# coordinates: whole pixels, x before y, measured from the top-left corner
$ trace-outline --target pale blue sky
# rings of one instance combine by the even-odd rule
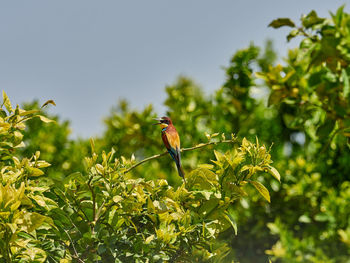
[[[111,107],[117,104],[118,99],[125,98],[131,102],[132,106],[140,109],[145,105],[152,103],[161,115],[164,109],[161,105],[165,97],[164,86],[174,81],[179,74],[189,75],[209,93],[219,88],[224,81],[224,73],[221,67],[227,65],[230,58],[236,50],[248,46],[251,41],[261,46],[267,38],[273,39],[280,55],[284,55],[287,45],[285,38],[288,29],[275,30],[267,27],[270,21],[278,17],[289,17],[295,20],[314,9],[322,16],[328,16],[328,10],[334,11],[346,1],[330,0],[223,0],[219,1],[197,0],[138,0],[119,1],[115,0],[59,0],[54,1],[40,0],[0,1],[0,89],[6,91],[15,104],[38,98],[42,102],[53,98],[58,106],[50,110],[65,119],[70,119],[73,135],[87,137],[101,133],[103,129],[102,119],[109,114]]]

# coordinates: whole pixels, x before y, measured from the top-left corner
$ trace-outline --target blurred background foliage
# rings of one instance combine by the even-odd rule
[[[233,260],[241,262],[267,262],[268,257],[274,262],[350,262],[350,140],[350,16],[341,7],[328,18],[321,18],[313,11],[306,15],[297,23],[288,19],[276,19],[269,25],[275,28],[290,27],[291,31],[287,37],[288,41],[295,37],[300,46],[288,52],[280,64],[270,40],[263,48],[251,44],[248,48],[237,51],[225,68],[226,76],[221,87],[212,94],[207,94],[189,77],[181,76],[172,84],[165,88],[167,95],[164,104],[180,135],[182,147],[189,147],[208,140],[204,133],[212,134],[216,132],[233,133],[241,139],[245,137],[251,141],[258,137],[260,142],[269,145],[273,144],[271,153],[274,165],[281,173],[281,184],[272,178],[260,175],[257,180],[268,187],[271,195],[271,203],[266,203],[253,187],[245,189],[249,195],[234,203],[231,215],[237,222],[238,236],[234,235],[234,230],[230,228],[220,234],[216,243],[226,241],[230,249],[224,262]],[[142,110],[132,109],[127,101],[120,101],[104,120],[106,131],[95,139],[95,152],[109,151],[113,148],[117,156],[124,156],[129,160],[133,154],[137,160],[165,151],[158,128],[152,125],[156,113],[151,104]],[[52,164],[46,170],[50,179],[59,181],[73,172],[85,172],[82,160],[92,153],[87,139],[72,140],[69,136],[69,123],[51,114],[46,114],[57,123],[44,124],[37,119],[28,120],[24,135],[26,146],[17,151],[22,157],[30,157],[35,151],[40,150],[42,159]],[[138,167],[129,174],[129,178],[159,179],[166,178],[171,186],[176,187],[182,184],[170,157],[163,157]],[[201,163],[216,159],[212,150],[183,152],[182,158],[185,172],[193,170]],[[229,145],[218,145],[215,149],[225,153]],[[28,109],[39,107],[37,101],[23,106]]]

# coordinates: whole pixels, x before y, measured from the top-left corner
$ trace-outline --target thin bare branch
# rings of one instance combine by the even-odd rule
[[[188,148],[182,148],[180,151],[182,152],[194,150],[198,149],[211,145],[215,145],[223,143],[233,143],[237,140],[233,139],[230,139],[232,140],[225,140],[214,142],[202,143],[192,147]],[[160,154],[155,155],[144,159],[125,170],[124,173],[125,174],[129,172],[140,165],[151,160],[156,159],[157,159],[168,154],[168,152],[167,151]]]
[[[79,262],[84,263],[85,263],[79,256],[79,255],[76,249],[73,241],[70,236],[68,231],[66,230],[64,230],[70,241],[70,242],[72,245],[74,252],[74,256]]]

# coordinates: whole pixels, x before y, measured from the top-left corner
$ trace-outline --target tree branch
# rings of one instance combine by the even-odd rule
[[[64,230],[70,241],[70,242],[72,245],[74,252],[73,258],[74,256],[79,262],[84,263],[86,263],[81,259],[80,259],[79,255],[76,249],[73,241],[70,236],[68,231],[66,230]]]
[[[215,142],[201,143],[193,147],[187,148],[182,148],[180,151],[182,152],[194,150],[198,149],[211,145],[216,145],[222,143],[233,143],[237,140],[236,139],[232,139],[230,140],[224,140]],[[129,172],[138,166],[142,164],[151,160],[159,158],[168,154],[168,152],[167,151],[160,154],[154,155],[150,157],[146,158],[139,162],[133,165],[126,170],[125,169],[124,174],[128,173]]]

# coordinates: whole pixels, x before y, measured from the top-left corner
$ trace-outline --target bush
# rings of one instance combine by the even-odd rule
[[[184,150],[188,151],[216,144],[231,143],[230,150],[224,153],[214,151],[216,158],[211,164],[201,164],[195,169],[187,174],[186,179],[179,187],[171,187],[165,179],[154,180],[134,179],[126,174],[137,166],[134,158],[128,159],[124,157],[115,158],[113,149],[108,153],[102,152],[100,159],[96,152],[94,141],[90,140],[92,156],[84,158],[85,171],[72,173],[59,182],[46,176],[43,169],[51,165],[47,162],[39,159],[40,151],[35,152],[30,158],[19,159],[15,156],[17,148],[23,147],[23,137],[21,131],[25,130],[25,121],[36,117],[45,122],[53,122],[40,114],[40,110],[23,110],[18,107],[13,109],[7,96],[3,92],[3,105],[6,109],[1,110],[1,180],[0,190],[1,260],[5,262],[35,262],[54,261],[66,262],[72,259],[79,262],[107,261],[124,262],[149,262],[206,260],[213,261],[224,258],[227,254],[228,248],[224,246],[215,247],[215,241],[219,234],[231,227],[237,232],[237,227],[231,211],[232,204],[247,194],[244,189],[249,185],[253,186],[263,198],[270,202],[269,190],[257,180],[255,175],[269,173],[280,181],[279,173],[271,165],[269,149],[259,143],[257,139],[255,145],[244,138],[240,147],[231,147],[238,141],[234,136],[229,140],[217,134],[207,135],[209,142]]]

